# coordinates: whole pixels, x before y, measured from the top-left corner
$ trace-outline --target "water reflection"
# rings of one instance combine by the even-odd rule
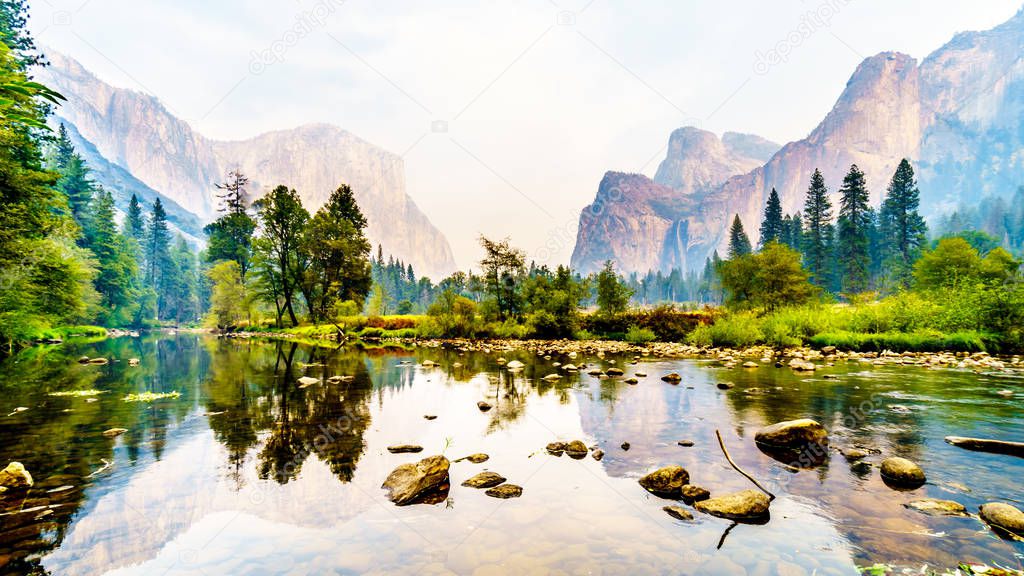
[[[619,573],[850,573],[856,564],[887,562],[952,566],[963,560],[1020,565],[1021,544],[993,538],[975,518],[933,518],[905,509],[902,504],[924,496],[956,499],[972,510],[987,500],[1020,501],[1021,459],[961,450],[941,442],[946,434],[1013,438],[1024,433],[1024,422],[1016,401],[993,393],[1020,383],[957,371],[840,365],[810,376],[772,368],[726,370],[704,361],[650,360],[634,367],[620,358],[541,358],[524,352],[502,351],[501,355],[527,364],[519,373],[500,368],[499,356],[442,349],[332,349],[180,334],[34,349],[2,362],[0,412],[29,408],[0,419],[0,464],[21,460],[38,480],[31,492],[0,500],[0,574],[299,573],[393,572],[462,573],[479,569]],[[747,526],[700,515],[692,522],[675,521],[660,510],[667,503],[639,489],[635,478],[654,468],[676,463],[689,469],[692,481],[719,494],[751,486],[724,461],[714,431],[720,430],[734,460],[779,495],[766,526]],[[386,445],[420,443],[426,455],[444,452],[451,460],[478,451],[491,455],[484,464],[453,463],[450,495],[439,505],[396,508],[384,499],[379,484],[393,467],[421,456],[389,454]],[[757,450],[752,435],[764,424],[801,417],[816,418],[830,430],[834,448],[872,451],[863,463],[850,463],[835,449],[817,467],[798,469]],[[920,462],[930,476],[928,485],[906,494],[884,487],[873,465],[884,455],[900,455]],[[500,502],[458,484],[487,468],[526,488],[521,499]],[[648,372],[637,384],[557,370],[554,361]],[[604,460],[556,458],[542,451],[547,442],[576,439],[604,450]],[[148,403],[124,403],[125,394],[143,392],[180,392],[180,398]],[[82,354],[112,359],[102,367],[74,362]],[[92,397],[50,396],[51,391],[100,390]],[[665,385],[657,376],[672,371],[683,376],[680,385]],[[129,430],[116,438],[102,433],[115,426]],[[475,405],[482,399],[494,407],[483,413]]]

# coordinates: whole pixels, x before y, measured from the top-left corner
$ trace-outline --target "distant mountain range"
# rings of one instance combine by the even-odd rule
[[[919,63],[905,54],[886,52],[867,58],[857,67],[833,109],[807,137],[780,147],[757,137],[727,134],[720,140],[712,133],[689,127],[672,132],[667,156],[652,180],[642,175],[607,172],[601,181],[595,202],[583,210],[571,265],[584,272],[597,269],[606,258],[616,261],[621,271],[638,271],[700,268],[715,249],[724,254],[728,227],[734,214],[739,214],[752,240],[756,242],[764,205],[772,187],[778,190],[786,213],[801,211],[812,170],[820,168],[837,204],[837,192],[844,174],[854,162],[866,173],[872,200],[877,206],[900,159],[909,157],[917,172],[925,216],[935,216],[952,211],[960,204],[973,205],[988,195],[1009,198],[1024,181],[1024,9],[1007,22],[987,31],[961,33]]]
[[[201,238],[201,226],[217,217],[216,183],[224,181],[229,170],[238,168],[251,179],[250,193],[257,198],[281,183],[297,189],[307,210],[314,211],[326,201],[330,193],[342,183],[350,184],[369,222],[367,235],[374,246],[382,245],[383,251],[412,265],[417,273],[437,280],[457,269],[448,241],[406,194],[404,164],[400,157],[371,144],[338,127],[325,124],[311,124],[292,129],[266,133],[244,141],[217,141],[205,137],[168,111],[155,97],[104,83],[70,57],[47,50],[51,65],[38,72],[40,79],[69,98],[57,111],[57,120],[70,128],[76,145],[94,171],[93,178],[113,192],[119,207],[124,208],[133,192],[149,204],[157,195],[167,204],[171,222],[184,233]]]

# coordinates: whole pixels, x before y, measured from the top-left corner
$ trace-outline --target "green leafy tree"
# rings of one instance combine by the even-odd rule
[[[881,241],[881,260],[888,273],[891,283],[897,287],[908,288],[913,280],[913,265],[920,256],[926,241],[927,227],[919,212],[919,194],[913,168],[907,159],[903,159],[898,166],[888,186],[886,196],[882,204],[879,219],[879,233]]]
[[[508,239],[497,242],[482,236],[478,239],[486,254],[480,263],[484,274],[485,290],[494,302],[498,319],[503,321],[517,316],[519,312],[519,284],[525,272],[525,253],[518,249],[510,246]]]
[[[596,281],[597,302],[599,315],[611,316],[625,312],[632,294],[632,290],[620,280],[619,275],[615,272],[613,262],[609,260],[604,263],[603,269],[597,274]]]
[[[816,169],[812,175],[805,201],[803,224],[803,245],[804,261],[811,275],[811,281],[820,287],[829,286],[833,236],[832,213],[832,206],[828,196],[828,190],[820,170]]]
[[[264,284],[269,288],[269,292],[261,290],[261,294],[273,294],[274,300],[282,311],[287,312],[292,325],[298,325],[298,319],[294,305],[295,295],[301,281],[302,272],[299,249],[303,230],[310,217],[295,190],[280,184],[265,196],[254,203],[262,233],[262,242],[258,242],[256,248],[264,252],[264,264],[260,272],[265,275]]]
[[[954,237],[940,240],[934,250],[926,251],[915,265],[914,273],[917,288],[925,290],[944,288],[957,288],[970,285],[977,281],[981,273],[981,258],[977,250],[962,238]]]
[[[729,240],[728,253],[729,259],[731,259],[747,255],[752,252],[752,246],[748,236],[745,232],[742,222],[737,214],[735,216],[729,232]]]
[[[787,232],[784,220],[780,197],[773,186],[764,211],[764,216],[760,230],[760,246],[763,247],[772,242],[785,242],[785,237]]]
[[[364,234],[367,222],[359,207],[349,186],[342,185],[332,193],[327,203],[317,211],[304,230],[300,246],[308,259],[301,286],[313,322],[328,319],[330,311],[340,302],[352,301],[361,308],[372,285],[371,266],[369,258],[371,247]],[[412,303],[406,300],[410,312]],[[409,266],[409,275],[413,269]]]
[[[207,318],[207,323],[221,329],[230,329],[236,327],[247,315],[246,305],[247,299],[246,290],[242,278],[240,265],[235,261],[231,260],[225,260],[216,264],[206,272],[212,284],[210,308]]]
[[[721,263],[720,268],[722,283],[727,295],[726,303],[733,308],[760,308],[770,311],[780,307],[804,304],[814,296],[818,289],[809,282],[809,274],[801,265],[800,253],[778,242],[773,242],[763,248],[759,253],[742,256]]]

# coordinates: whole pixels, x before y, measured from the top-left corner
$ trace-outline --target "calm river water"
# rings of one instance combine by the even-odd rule
[[[115,339],[28,350],[0,363],[0,466],[20,460],[37,482],[27,494],[0,497],[0,574],[100,575],[251,574],[857,574],[857,567],[882,563],[902,567],[948,569],[965,560],[1021,568],[1024,545],[997,537],[975,517],[931,517],[903,507],[906,502],[925,497],[957,500],[975,514],[980,503],[997,500],[1024,506],[1024,459],[962,450],[942,442],[946,434],[1024,440],[1023,375],[842,363],[805,376],[769,366],[726,369],[710,361],[584,357],[543,359],[531,353],[502,351],[500,356],[525,362],[525,371],[514,375],[496,365],[499,354],[466,353],[433,348],[328,350],[289,343],[227,340],[192,333]],[[692,521],[675,520],[661,510],[668,502],[643,491],[636,479],[654,468],[678,463],[714,495],[753,487],[727,464],[714,436],[717,428],[737,463],[779,495],[764,525],[738,524],[697,513]],[[880,450],[861,464],[851,464],[835,449],[821,467],[796,470],[759,452],[752,437],[761,425],[802,417],[816,418],[829,429],[834,448],[857,446]],[[491,456],[485,463],[453,462],[449,498],[441,503],[396,507],[379,487],[394,466],[442,452],[452,460],[480,451]],[[876,464],[887,455],[905,456],[923,465],[929,483],[913,491],[896,491],[881,482]],[[560,361],[646,372],[637,385],[577,373],[552,384],[541,380]],[[494,470],[525,489],[521,498],[498,501],[460,482],[483,470]],[[575,439],[604,450],[603,461],[550,456],[543,449],[549,441]],[[128,393],[178,392],[181,396],[148,402],[125,402]],[[424,446],[422,454],[390,454],[385,447],[405,442]],[[107,365],[80,365],[81,355],[112,359]],[[658,377],[673,370],[683,377],[677,386]],[[296,381],[306,375],[322,381],[303,388]],[[488,413],[476,409],[481,399],[495,405]],[[110,428],[128,429],[119,436],[103,435]]]

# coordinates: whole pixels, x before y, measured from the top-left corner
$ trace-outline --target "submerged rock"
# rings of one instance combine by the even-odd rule
[[[694,519],[691,513],[683,507],[675,505],[662,507],[662,509],[671,516],[677,519],[686,521]]]
[[[948,443],[965,449],[979,451],[1024,457],[1024,442],[1017,442],[965,437],[947,436],[944,440]]]
[[[392,453],[417,453],[423,450],[422,446],[409,444],[402,444],[398,445],[387,446],[387,450]]]
[[[566,450],[567,444],[568,443],[558,441],[547,444],[546,449],[549,453],[554,455],[559,456]]]
[[[649,492],[657,496],[664,498],[679,499],[682,495],[682,487],[688,483],[689,479],[689,475],[687,471],[680,466],[675,465],[662,468],[654,471],[640,478],[639,481],[640,485]]]
[[[604,454],[603,450],[599,449],[595,449],[591,454],[594,460],[599,461],[603,460]]]
[[[701,501],[694,505],[697,510],[718,517],[737,520],[751,520],[762,519],[768,516],[770,503],[768,496],[757,490],[749,489],[743,491]]]
[[[638,384],[639,380],[636,378],[631,377],[624,380],[627,384],[633,385]]]
[[[690,440],[679,440],[678,442],[677,440],[677,445],[684,447],[690,447],[694,446],[694,442]]]
[[[621,376],[625,373],[622,369],[613,367],[612,368],[608,368],[605,372],[608,376]]]
[[[629,450],[631,446],[629,442],[623,442],[620,446],[620,447],[622,450],[627,451]]]
[[[482,453],[475,453],[459,459],[460,460],[467,460],[473,463],[479,464],[484,462],[489,459],[489,455]]]
[[[963,505],[953,501],[936,499],[920,499],[904,504],[905,507],[930,515],[939,516],[967,516],[966,509]]]
[[[678,384],[682,380],[681,376],[677,373],[673,372],[665,375],[660,379],[669,383]]]
[[[432,492],[446,491],[449,478],[448,472],[450,465],[448,459],[441,455],[436,455],[425,458],[416,463],[408,463],[400,465],[393,470],[381,486],[388,491],[388,498],[397,505],[403,505],[412,504],[429,497]]]
[[[891,457],[884,460],[881,464],[880,472],[883,479],[888,484],[900,487],[915,488],[924,484],[926,480],[925,474],[919,465],[907,459],[899,457]]]
[[[24,490],[32,487],[34,483],[33,479],[31,475],[20,462],[11,462],[7,467],[0,471],[0,487],[10,490]]]
[[[492,408],[491,404],[488,403],[483,401],[478,401],[477,404],[478,409],[482,412],[486,412],[490,410]]]
[[[504,484],[488,489],[485,494],[492,497],[502,499],[516,498],[522,496],[523,488],[517,485],[511,484]]]
[[[427,420],[433,420],[437,418],[437,415],[427,414],[422,417]]]
[[[1024,536],[1024,512],[1013,506],[1005,503],[994,502],[984,504],[980,506],[980,516],[985,522],[994,527],[1017,535]]]
[[[481,489],[494,487],[506,481],[506,478],[494,472],[486,471],[475,475],[462,483],[462,486]]]

